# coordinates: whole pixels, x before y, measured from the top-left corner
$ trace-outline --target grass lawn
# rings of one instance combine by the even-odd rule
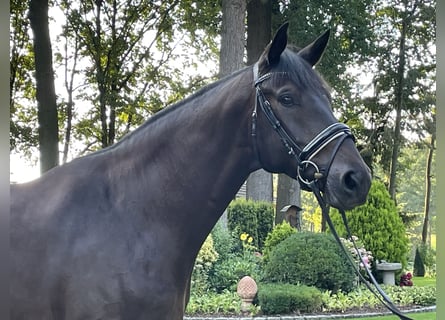
[[[423,312],[421,313],[415,313],[405,314],[409,317],[415,320],[436,320],[436,312]],[[400,318],[397,316],[393,315],[390,315],[386,316],[380,316],[370,317],[362,318],[364,317],[358,318],[352,318],[348,320],[361,320],[365,319],[374,320],[397,320]]]
[[[414,286],[436,286],[436,278],[426,277],[413,277],[412,281],[413,281]]]

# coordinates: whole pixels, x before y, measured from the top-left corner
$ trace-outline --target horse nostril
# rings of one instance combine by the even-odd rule
[[[343,183],[346,188],[347,189],[351,191],[356,189],[359,185],[359,179],[360,181],[359,175],[354,171],[348,171],[343,177]]]

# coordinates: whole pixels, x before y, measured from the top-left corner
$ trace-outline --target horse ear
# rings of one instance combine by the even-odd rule
[[[308,62],[311,66],[313,66],[317,64],[321,58],[324,52],[327,45],[330,33],[330,29],[328,29],[320,36],[317,39],[307,46],[299,51],[298,55]]]
[[[274,65],[278,63],[281,55],[282,53],[285,49],[287,45],[287,32],[289,23],[287,22],[286,22],[279,28],[274,37],[271,43],[267,54],[267,58],[269,65]]]

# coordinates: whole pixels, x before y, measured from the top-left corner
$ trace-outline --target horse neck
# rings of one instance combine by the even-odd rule
[[[125,192],[144,193],[143,197],[155,202],[165,201],[162,214],[173,214],[177,224],[193,221],[194,226],[193,230],[202,230],[201,242],[210,231],[251,171],[257,169],[252,148],[252,139],[250,135],[250,121],[254,100],[254,91],[252,85],[252,75],[250,69],[231,77],[172,111],[145,126],[118,149],[122,151],[121,155],[125,160],[121,161],[137,183],[137,187],[127,185]]]

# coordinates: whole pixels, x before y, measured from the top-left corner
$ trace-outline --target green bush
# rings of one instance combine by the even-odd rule
[[[281,284],[260,284],[258,294],[258,299],[261,309],[264,314],[283,314],[297,312],[313,312],[320,311],[322,306],[322,293],[316,288],[303,285]]]
[[[267,234],[272,230],[273,226],[274,216],[273,205],[267,202],[247,200],[243,199],[236,199],[229,204],[227,211],[228,227],[234,236],[238,236],[243,233],[246,233],[253,237],[253,241],[252,245],[256,247],[260,251],[262,250]]]
[[[329,291],[323,292],[323,309],[329,312],[344,312],[351,309],[365,309],[382,307],[380,300],[374,295],[365,286],[361,286],[348,294],[340,291],[335,294],[331,294]],[[410,306],[414,305],[423,306],[430,306],[436,304],[436,288],[432,286],[422,287],[418,287],[414,286],[410,287],[404,287],[389,285],[382,285],[382,288],[391,300],[391,301],[400,306]]]
[[[213,239],[211,234],[209,234],[202,246],[197,256],[192,274],[191,281],[191,287],[193,291],[198,292],[205,292],[209,287],[209,282],[208,275],[213,265],[218,258],[218,254],[215,250],[213,244]]]
[[[398,213],[396,206],[382,182],[375,180],[372,183],[368,198],[365,204],[345,213],[352,234],[359,237],[367,249],[371,251],[375,261],[380,260],[385,260],[389,262],[401,262],[404,269],[407,265],[408,243],[405,227],[401,218]],[[334,209],[331,212],[331,217],[335,227],[340,236],[345,237],[347,236],[343,221],[338,211]]]
[[[415,276],[435,276],[436,272],[436,255],[435,250],[431,248],[425,244],[421,243],[417,246],[416,250],[414,262],[414,272],[413,272]],[[420,261],[417,261],[418,266],[416,263],[416,259]],[[422,263],[422,265],[419,264]]]
[[[418,276],[422,277],[425,276],[425,268],[422,256],[421,255],[419,248],[416,248],[415,256],[414,261],[414,265],[413,272],[414,276]]]
[[[227,291],[221,294],[216,293],[209,291],[204,295],[191,292],[190,300],[187,306],[186,311],[186,315],[213,314],[240,314],[241,310],[241,301],[238,296],[236,292],[229,292]]]
[[[269,256],[269,261],[264,265],[263,282],[278,282],[294,284],[299,283],[335,292],[341,290],[348,292],[353,288],[355,279],[355,274],[347,259],[331,234],[319,233],[301,232],[293,234],[281,242],[273,248]]]
[[[242,241],[239,235],[232,235],[228,229],[223,226],[221,222],[218,222],[211,232],[214,242],[214,247],[218,255],[218,259],[214,263],[208,274],[208,280],[209,288],[219,293],[228,290],[236,291],[236,287],[238,282],[243,276],[248,275],[256,279],[258,278],[259,270],[260,258],[254,254],[253,249],[247,241]]]
[[[227,259],[229,256],[235,252],[239,242],[239,238],[234,238],[228,229],[223,224],[220,220],[212,230],[211,233],[213,238],[213,242],[214,248],[218,254],[218,261]]]
[[[280,224],[276,225],[271,232],[269,232],[265,240],[263,251],[263,260],[265,264],[269,259],[269,255],[273,248],[285,239],[291,235],[297,232],[297,230],[291,226],[288,222],[285,221]]]
[[[225,290],[236,292],[237,285],[239,280],[246,275],[250,276],[255,279],[259,279],[259,259],[252,254],[240,255],[231,255],[224,260],[217,260],[209,274],[209,279],[210,287],[217,292],[222,292]]]

